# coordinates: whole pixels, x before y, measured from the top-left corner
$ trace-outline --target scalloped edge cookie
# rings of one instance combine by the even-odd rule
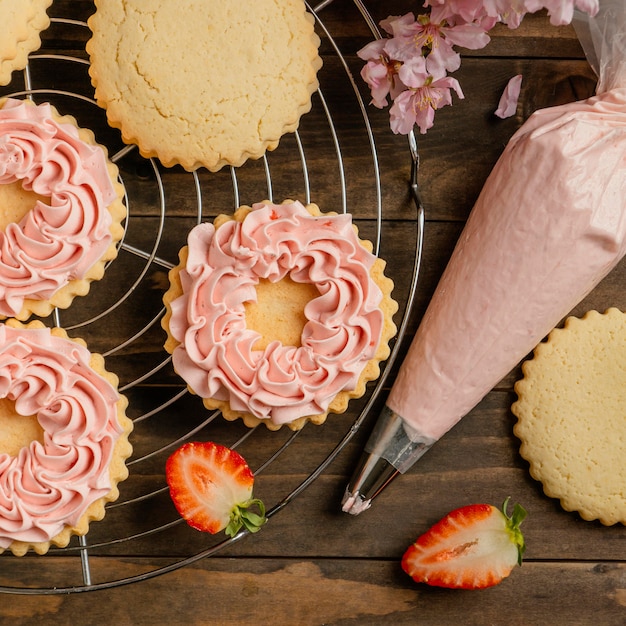
[[[124,228],[123,224],[127,216],[127,210],[124,203],[125,195],[125,189],[119,178],[119,169],[108,157],[108,151],[106,147],[98,143],[93,132],[89,129],[79,126],[76,118],[70,115],[62,115],[53,105],[49,105],[54,120],[59,124],[71,124],[77,128],[80,140],[87,144],[98,147],[103,152],[106,162],[108,175],[113,185],[117,197],[108,205],[107,209],[112,219],[109,229],[111,236],[111,242],[102,256],[89,269],[83,277],[70,279],[63,285],[48,299],[25,298],[21,310],[13,316],[18,320],[25,321],[34,315],[43,318],[47,317],[56,308],[66,309],[70,307],[75,297],[88,295],[92,283],[103,278],[105,272],[106,264],[116,258],[118,253],[117,247],[124,235]],[[0,109],[4,104],[7,98],[0,98]],[[0,319],[6,319],[8,315],[0,315]],[[37,106],[26,99],[28,105]]]
[[[614,307],[603,313],[591,310],[581,318],[568,317],[563,328],[554,329],[545,341],[537,346],[532,358],[522,364],[523,378],[516,382],[515,389],[518,399],[512,406],[512,412],[517,418],[513,433],[521,440],[520,455],[530,463],[530,475],[541,483],[546,496],[558,499],[565,510],[579,513],[584,520],[599,520],[603,525],[626,524],[626,362],[626,315]]]
[[[29,54],[41,46],[40,34],[50,26],[50,20],[46,10],[52,5],[52,0],[0,0],[0,21],[2,28],[0,35],[0,85],[6,85],[10,83],[13,71],[24,69],[27,64]]]
[[[91,63],[89,70],[98,105],[105,109],[110,126],[120,129],[124,143],[136,144],[144,158],[157,157],[166,168],[179,164],[188,172],[203,167],[214,172],[227,165],[239,166],[249,159],[257,159],[277,147],[282,135],[297,130],[301,116],[311,109],[311,97],[318,87],[317,73],[322,64],[318,51],[320,40],[314,30],[314,19],[301,0],[241,0],[231,3],[204,3],[194,0],[172,3],[151,3],[149,10],[138,0],[96,0],[96,11],[87,21],[93,35],[86,44]]]

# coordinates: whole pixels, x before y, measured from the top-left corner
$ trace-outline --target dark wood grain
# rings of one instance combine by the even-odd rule
[[[231,172],[198,172],[197,181],[179,168],[153,167],[133,151],[118,160],[131,204],[125,245],[101,282],[60,316],[61,324],[105,355],[108,368],[118,374],[135,426],[129,479],[121,485],[121,501],[109,507],[103,522],[94,522],[87,537],[91,582],[83,582],[78,542],[44,557],[0,555],[0,587],[16,588],[1,597],[0,618],[10,624],[240,624],[248,622],[282,625],[353,624],[597,624],[616,626],[626,623],[626,532],[623,526],[606,527],[564,510],[530,477],[513,432],[513,384],[521,374],[518,366],[407,474],[393,482],[364,514],[352,518],[339,510],[343,491],[371,428],[375,409],[328,466],[296,498],[290,498],[348,434],[368,398],[354,401],[345,415],[332,416],[323,427],[306,427],[270,465],[264,462],[290,440],[291,431],[260,428],[249,437],[245,426],[208,415],[199,399],[186,392],[165,355],[160,318],[168,271],[193,224],[231,210],[235,202]],[[486,50],[465,52],[458,77],[466,97],[437,112],[435,129],[418,137],[421,158],[420,179],[427,218],[421,275],[405,335],[386,385],[373,408],[379,408],[482,185],[511,136],[536,109],[588,97],[596,84],[572,27],[551,27],[545,14],[528,16],[518,30],[497,26]],[[410,161],[406,138],[390,132],[388,112],[373,108],[359,74],[362,63],[355,53],[373,37],[351,0],[337,0],[320,11],[323,66],[312,112],[303,118],[299,132],[309,174],[311,199],[326,210],[352,211],[363,237],[376,237],[377,189],[372,177],[372,152],[364,133],[370,123],[381,180],[382,232],[380,252],[395,283],[401,321],[407,301],[416,242],[415,209],[409,195]],[[479,500],[499,504],[509,495],[530,511],[523,525],[528,546],[524,565],[499,586],[484,592],[454,592],[416,585],[400,570],[399,561],[408,544],[450,509]],[[259,534],[222,546],[223,538],[201,534],[180,521],[166,492],[163,468],[168,454],[187,436],[237,444],[257,474],[256,491],[273,513]],[[273,182],[268,190],[264,162],[250,162],[237,170],[239,200],[243,205],[264,199],[305,198],[303,173],[294,136],[287,136],[267,159]],[[91,97],[93,93],[85,67],[41,58],[30,62],[33,82]],[[36,99],[50,99],[92,130],[113,156],[124,148],[118,133],[107,125],[103,110],[62,96],[37,93]],[[626,266],[622,262],[572,313],[626,306]],[[87,29],[56,23],[44,34],[42,52],[84,58]],[[524,75],[517,115],[502,121],[492,114],[507,80],[518,72]],[[407,0],[370,0],[367,4],[375,20],[415,10],[417,3]],[[94,8],[89,0],[55,0],[51,15],[86,20]],[[323,104],[327,105],[341,149],[342,172]],[[20,75],[0,95],[24,88]],[[164,181],[164,218],[155,170]],[[97,319],[115,306],[114,323]],[[354,95],[355,88],[365,103],[366,121]],[[134,250],[151,251],[150,264]],[[346,178],[345,197],[341,193],[341,174]],[[214,556],[196,557],[216,548]]]
[[[245,559],[212,558],[158,578],[110,590],[93,592],[79,596],[13,597],[2,613],[16,626],[31,624],[35,620],[62,625],[74,624],[77,615],[86,626],[114,623],[144,626],[163,626],[171,624],[173,619],[190,626],[203,625],[233,626],[262,620],[277,626],[317,626],[323,624],[369,625],[462,623],[471,626],[490,624],[536,625],[558,623],[580,626],[594,623],[606,626],[623,625],[625,568],[623,563],[589,561],[573,563],[527,562],[514,578],[483,592],[465,592],[417,587],[399,570],[396,562],[386,560],[306,559],[281,558]],[[95,559],[94,570],[105,579],[118,575],[129,577],[146,570],[146,562],[135,559]],[[61,579],[71,564],[64,559],[47,559],[42,574],[51,584]],[[15,567],[14,576],[27,582],[33,565],[25,559]],[[165,561],[153,559],[147,563],[154,566],[163,565]],[[589,613],[580,610],[589,606]]]

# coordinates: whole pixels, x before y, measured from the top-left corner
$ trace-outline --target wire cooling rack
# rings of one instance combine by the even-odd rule
[[[103,280],[93,284],[88,296],[76,299],[68,310],[53,312],[48,323],[64,327],[71,335],[85,338],[91,351],[103,353],[108,368],[120,377],[120,391],[129,398],[128,413],[135,425],[131,440],[135,451],[128,463],[130,478],[120,485],[120,499],[108,506],[104,521],[93,523],[87,536],[73,539],[67,548],[52,548],[46,556],[31,556],[28,567],[37,568],[33,560],[67,556],[77,563],[65,580],[46,581],[0,586],[0,592],[18,594],[65,594],[113,587],[158,576],[210,556],[247,536],[246,530],[229,540],[196,532],[193,540],[181,549],[183,556],[131,576],[109,576],[104,580],[94,580],[90,558],[94,555],[142,554],[142,545],[155,534],[179,532],[184,523],[173,511],[163,475],[164,460],[176,447],[193,438],[217,440],[254,458],[256,479],[262,480],[263,472],[289,454],[295,439],[306,436],[311,426],[295,433],[285,428],[271,434],[262,426],[252,430],[203,410],[172,371],[169,355],[162,349],[163,339],[160,321],[164,312],[161,297],[167,282],[167,271],[177,263],[176,254],[190,228],[224,210],[225,202],[232,208],[267,198],[279,201],[292,197],[353,214],[357,222],[364,197],[376,209],[371,228],[364,236],[373,241],[376,254],[389,236],[383,214],[381,180],[375,139],[359,85],[324,18],[324,11],[334,0],[326,0],[315,6],[307,5],[316,20],[316,29],[330,50],[320,77],[320,87],[313,97],[312,111],[304,117],[297,133],[282,139],[279,148],[257,162],[215,173],[163,169],[155,160],[143,159],[134,146],[125,146],[93,99],[86,54],[32,53],[27,68],[0,95],[52,102],[62,114],[73,114],[81,125],[92,129],[120,170],[128,213],[117,259],[109,264]],[[411,135],[406,158],[412,157],[413,169],[409,185],[416,208],[415,233],[407,235],[407,245],[416,247],[412,275],[400,294],[393,294],[403,305],[396,318],[399,331],[379,380],[371,384],[365,397],[356,403],[355,417],[345,434],[330,430],[322,458],[293,484],[270,500],[264,495],[269,519],[277,514],[323,473],[360,428],[385,382],[407,324],[419,273],[424,217],[417,190],[417,147]],[[370,188],[352,191],[341,117],[347,110],[358,121],[359,147],[359,167],[367,167]],[[71,30],[79,42],[90,36],[86,23],[71,16],[53,18],[53,24]],[[375,23],[361,0],[352,0],[374,37],[380,36]],[[334,171],[316,172],[318,154],[333,154]],[[335,92],[339,84],[346,95],[338,108],[326,98],[330,81]],[[13,555],[3,554],[0,561],[5,568]],[[121,340],[111,343],[111,327]],[[175,194],[169,186],[175,179]]]

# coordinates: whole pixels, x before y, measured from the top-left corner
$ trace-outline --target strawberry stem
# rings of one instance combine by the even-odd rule
[[[225,530],[226,534],[230,537],[234,537],[244,526],[247,531],[255,534],[267,521],[265,514],[265,505],[260,499],[254,498],[235,506],[231,514],[229,523]],[[255,506],[259,513],[257,513],[249,509]]]
[[[516,503],[514,507],[513,512],[510,517],[506,512],[510,498],[511,497],[507,497],[502,506],[502,512],[506,519],[506,526],[512,541],[517,546],[518,552],[518,566],[522,564],[523,557],[526,547],[523,535],[519,527],[527,515],[527,512],[520,504]]]

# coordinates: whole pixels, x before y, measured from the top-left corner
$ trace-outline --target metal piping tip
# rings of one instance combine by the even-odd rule
[[[347,487],[342,502],[342,511],[356,515],[370,508],[373,499],[392,481],[395,476],[406,471],[434,444],[436,440],[419,434],[408,427],[400,416],[385,405],[380,415],[359,462]]]
[[[346,489],[342,503],[342,511],[356,515],[368,509],[373,499],[399,472],[387,461],[375,454],[364,453],[361,458],[350,483]]]

